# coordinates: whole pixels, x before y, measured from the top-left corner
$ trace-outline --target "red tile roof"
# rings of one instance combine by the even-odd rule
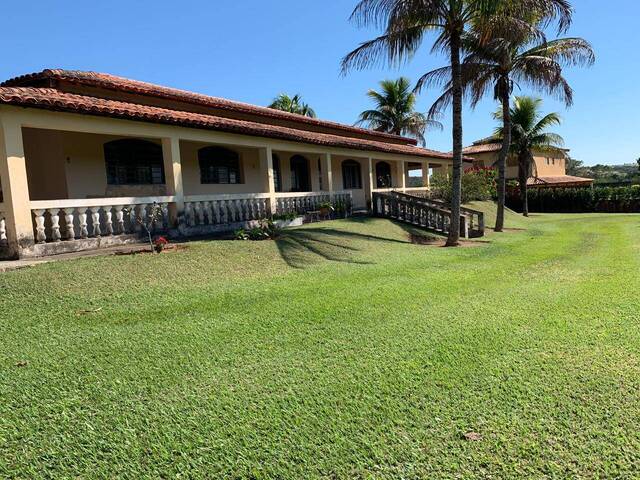
[[[308,131],[268,124],[197,113],[169,109],[63,92],[53,88],[19,87],[0,87],[0,104],[4,104],[45,109],[56,111],[69,112],[182,126],[306,143],[318,145],[413,156],[418,157],[450,160],[452,155],[418,147]]]
[[[595,181],[592,179],[586,178],[567,175],[563,175],[559,176],[546,176],[529,178],[526,184],[533,186],[565,186],[573,184],[591,184]]]
[[[491,152],[495,152],[500,151],[501,147],[501,143],[484,143],[480,144],[474,144],[470,146],[463,149],[463,153],[466,155],[481,153]]]
[[[52,69],[46,69],[40,72],[23,75],[1,82],[1,87],[55,86],[51,82],[61,81],[79,85],[101,88],[109,90],[182,102],[243,114],[248,114],[270,119],[289,121],[308,126],[328,128],[349,134],[354,134],[372,136],[381,141],[391,141],[395,143],[417,144],[415,139],[395,135],[317,119],[273,109],[201,94],[130,79],[109,74],[87,71]]]

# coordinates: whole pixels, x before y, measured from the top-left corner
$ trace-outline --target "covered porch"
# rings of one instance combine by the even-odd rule
[[[190,236],[235,229],[262,218],[291,213],[305,214],[318,208],[321,203],[330,202],[342,213],[370,209],[373,193],[388,190],[423,192],[429,190],[429,168],[447,168],[444,160],[336,148],[155,124],[26,109],[3,114],[0,156],[0,179],[2,183],[0,210],[0,254],[5,257],[30,257],[90,249],[138,240],[142,232],[138,219],[145,219],[157,210],[161,213],[154,230],[172,235]],[[422,170],[420,185],[410,182],[410,171]]]

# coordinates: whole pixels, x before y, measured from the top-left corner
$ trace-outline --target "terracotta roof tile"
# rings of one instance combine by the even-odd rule
[[[592,179],[586,178],[567,175],[561,175],[559,176],[546,176],[536,177],[528,179],[527,184],[535,186],[555,186],[567,184],[590,184],[595,181]]]
[[[450,160],[452,155],[409,145],[405,145],[313,132],[291,128],[204,114],[174,110],[63,92],[53,88],[15,87],[0,87],[0,103],[26,107],[40,108],[50,110],[94,115],[182,126],[292,141],[318,145],[414,156],[418,157]]]
[[[130,79],[109,74],[87,71],[55,69],[46,69],[40,72],[24,75],[2,82],[0,86],[5,87],[18,87],[39,86],[34,83],[43,80],[58,80],[116,91],[149,96],[188,103],[235,112],[255,115],[266,118],[284,120],[312,126],[329,128],[347,133],[374,136],[383,141],[387,140],[400,141],[407,144],[416,145],[415,139],[390,134],[351,126],[329,121],[312,118],[268,108],[182,90]]]
[[[487,143],[485,144],[474,144],[471,146],[464,148],[463,151],[465,155],[481,153],[492,152],[500,151],[502,145],[498,143]]]

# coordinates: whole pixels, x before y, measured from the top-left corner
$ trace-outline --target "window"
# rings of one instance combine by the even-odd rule
[[[346,190],[351,189],[362,189],[361,168],[359,163],[353,160],[344,160],[342,164],[343,188]]]
[[[392,186],[391,167],[389,163],[385,162],[378,162],[376,165],[376,184],[377,188],[389,188]]]
[[[276,154],[272,154],[272,160],[273,166],[274,176],[275,192],[282,192],[281,172],[280,165],[280,157]]]
[[[290,159],[291,181],[291,192],[306,192],[310,191],[310,176],[309,161],[304,157],[299,155],[295,155]]]
[[[149,141],[137,139],[123,139],[104,143],[104,151],[107,174],[107,185],[134,185],[165,184],[162,149],[160,145]]]
[[[240,163],[238,154],[231,150],[220,147],[204,147],[198,151],[198,157],[200,169],[201,184],[242,184],[240,172]]]

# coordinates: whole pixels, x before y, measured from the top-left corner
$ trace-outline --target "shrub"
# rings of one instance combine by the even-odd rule
[[[462,176],[462,203],[467,203],[473,201],[478,201],[494,199],[497,197],[496,188],[496,172],[494,168],[477,167],[465,170]],[[451,178],[447,179],[447,175],[436,174],[431,183],[434,196],[448,203],[451,202],[453,187],[453,183]]]
[[[272,239],[276,237],[278,233],[278,230],[271,219],[260,219],[257,225],[249,229],[242,228],[238,230],[236,230],[234,235],[236,240],[249,240],[256,241]]]
[[[640,186],[633,186],[614,187],[572,188],[529,188],[528,193],[529,210],[533,212],[564,213],[599,212],[640,212]],[[521,204],[518,188],[509,189],[507,203],[512,209],[521,210]]]

